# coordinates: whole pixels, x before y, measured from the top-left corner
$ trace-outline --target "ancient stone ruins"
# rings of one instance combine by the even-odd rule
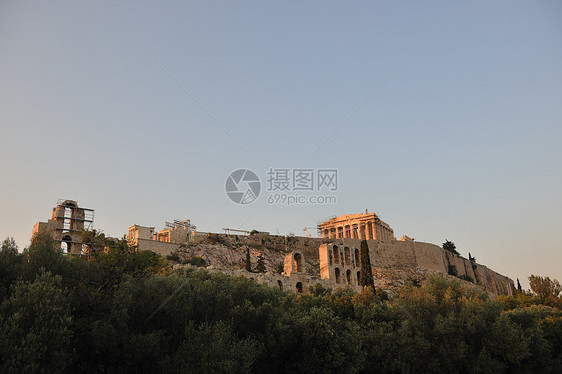
[[[32,235],[33,238],[39,231],[46,231],[51,233],[56,242],[60,244],[64,252],[70,254],[83,254],[84,248],[84,244],[81,238],[81,234],[83,230],[88,230],[93,227],[94,213],[93,209],[78,207],[77,201],[67,200],[59,200],[53,209],[51,218],[46,222],[39,222],[34,225]]]
[[[156,252],[177,262],[177,266],[189,266],[195,258],[210,271],[249,277],[257,282],[296,292],[308,292],[309,287],[319,284],[332,289],[348,287],[355,291],[360,291],[359,281],[361,273],[359,250],[362,238],[367,240],[375,285],[392,294],[408,281],[424,282],[429,276],[436,275],[451,278],[450,269],[454,267],[458,275],[467,286],[482,287],[492,296],[511,295],[514,285],[512,280],[491,270],[484,266],[447,251],[434,244],[416,241],[406,236],[396,241],[393,229],[375,214],[367,212],[359,214],[342,215],[318,224],[318,228],[321,238],[271,235],[265,232],[245,231],[240,235],[231,234],[233,230],[225,229],[225,234],[199,232],[189,220],[175,220],[166,224],[164,229],[155,232],[155,227],[133,225],[128,228],[127,241],[140,250],[148,250]],[[66,253],[76,255],[88,255],[88,248],[81,240],[80,231],[92,228],[94,210],[80,207],[75,200],[59,200],[49,221],[37,223],[33,229],[33,235],[42,230],[50,232]],[[249,272],[245,270],[248,253],[254,271]],[[259,270],[255,265],[260,261],[262,265]]]

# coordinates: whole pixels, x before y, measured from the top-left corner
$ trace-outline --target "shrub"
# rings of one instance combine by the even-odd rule
[[[166,257],[167,260],[176,262],[180,262],[180,259],[178,254],[177,253],[173,253],[167,256]]]
[[[221,236],[218,234],[213,234],[209,233],[208,236],[210,243],[215,244],[223,244],[225,243],[225,239]]]
[[[455,265],[449,265],[448,268],[448,274],[453,276],[458,277],[458,271]]]
[[[206,264],[206,260],[201,257],[195,256],[192,257],[187,259],[183,261],[183,264],[190,264],[194,266],[200,267],[204,267]]]

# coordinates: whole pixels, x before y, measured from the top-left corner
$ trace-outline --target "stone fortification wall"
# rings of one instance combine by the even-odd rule
[[[394,292],[407,282],[413,279],[423,282],[431,275],[438,275],[449,278],[454,278],[448,274],[449,265],[455,265],[459,276],[467,275],[487,290],[492,297],[501,294],[511,295],[513,287],[512,280],[479,264],[474,264],[464,258],[445,251],[435,244],[412,241],[382,240],[368,240],[372,267],[376,286],[385,288],[389,292]],[[260,233],[252,236],[219,234],[197,235],[195,241],[181,247],[168,244],[160,250],[156,248],[151,250],[167,255],[174,251],[187,258],[194,256],[203,257],[208,265],[216,269],[235,270],[243,270],[246,253],[249,248],[252,265],[256,264],[258,256],[263,257],[267,273],[280,275],[279,265],[283,263],[285,255],[293,250],[303,254],[306,259],[306,273],[313,279],[320,278],[319,246],[325,243],[336,243],[341,246],[347,246],[353,250],[360,247],[360,239],[334,239],[268,235]],[[284,284],[285,289],[289,289],[293,286]],[[283,279],[275,275],[275,280]]]
[[[495,296],[500,294],[511,295],[514,285],[511,279],[495,272],[485,266],[475,263],[471,263],[469,260],[446,251],[435,244],[411,241],[398,241],[390,240],[386,241],[368,240],[371,260],[375,277],[375,282],[384,287],[398,288],[411,278],[421,281],[431,275],[447,276],[450,264],[455,266],[459,276],[467,275],[477,283],[483,286],[491,296]],[[354,239],[346,239],[340,244],[356,248],[360,248],[360,240]]]
[[[175,252],[180,249],[181,245],[179,244],[170,243],[157,241],[150,239],[146,239],[140,238],[136,241],[140,250],[149,250],[158,253],[162,256],[165,257]]]

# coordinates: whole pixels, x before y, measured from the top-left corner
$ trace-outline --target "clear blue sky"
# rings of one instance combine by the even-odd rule
[[[28,245],[33,223],[48,219],[57,198],[69,198],[96,210],[95,227],[112,236],[122,236],[131,224],[162,227],[165,220],[191,218],[201,231],[218,231],[227,226],[303,235],[302,228],[328,216],[373,210],[394,228],[397,238],[404,234],[438,244],[450,238],[465,257],[470,252],[482,263],[525,284],[529,274],[547,275],[562,280],[562,170],[562,5],[561,1],[382,2],[360,1],[207,1],[203,2],[135,1],[0,1],[0,163],[2,174],[0,189],[0,237],[14,236],[21,248]],[[300,168],[338,168],[340,184],[335,205],[268,206],[264,194],[250,206],[233,205],[224,193],[226,176],[237,168],[251,168],[263,179],[269,167]],[[313,154],[343,123],[341,129]]]

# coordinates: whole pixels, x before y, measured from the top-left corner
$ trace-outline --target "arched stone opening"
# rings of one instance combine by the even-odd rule
[[[290,252],[285,256],[284,263],[284,275],[289,276],[294,273],[306,273],[306,265],[305,258],[303,254],[298,252]]]
[[[297,293],[301,293],[303,292],[303,288],[301,287],[303,287],[301,282],[297,282],[296,285],[296,291]]]
[[[76,203],[69,200],[67,200],[61,205],[67,207],[71,207],[76,208],[77,206],[77,204]]]
[[[62,238],[61,245],[61,249],[62,249],[64,253],[71,253],[72,242],[72,238],[68,235],[66,235]]]
[[[346,283],[347,285],[351,285],[351,270],[348,269],[346,272]]]
[[[360,285],[361,272],[359,271],[357,271],[357,285],[360,286],[361,284]]]
[[[294,270],[297,272],[305,272],[304,263],[302,255],[299,253],[295,253],[293,259],[294,257]]]
[[[359,267],[360,265],[360,260],[359,249],[355,248],[354,253],[355,251],[355,266]]]
[[[336,246],[333,247],[334,258],[334,262],[335,264],[339,264],[339,254],[338,247]]]
[[[335,268],[335,279],[336,283],[341,283],[341,275],[340,270],[339,268]]]
[[[350,255],[350,251],[349,247],[345,247],[344,249],[345,263],[346,266],[349,266],[351,261]]]

